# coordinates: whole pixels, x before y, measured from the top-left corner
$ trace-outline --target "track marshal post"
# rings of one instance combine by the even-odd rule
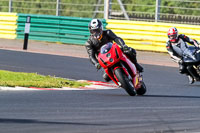
[[[24,37],[24,44],[23,49],[26,50],[27,50],[28,44],[28,39],[30,30],[31,16],[27,16],[26,20],[24,34],[25,32]]]

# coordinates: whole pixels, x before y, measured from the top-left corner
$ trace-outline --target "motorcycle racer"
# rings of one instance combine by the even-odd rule
[[[89,24],[88,27],[90,32],[90,36],[85,45],[87,51],[91,62],[92,62],[98,70],[99,68],[100,70],[101,66],[98,61],[96,55],[101,51],[99,51],[101,47],[102,46],[107,43],[109,42],[113,42],[113,41],[117,43],[117,44],[121,46],[122,51],[126,54],[135,65],[137,69],[139,72],[143,72],[143,68],[142,66],[138,64],[136,57],[136,53],[135,49],[128,47],[122,39],[114,34],[112,31],[113,30],[103,30],[103,26],[102,22],[98,19],[92,19]],[[106,80],[104,81],[108,81],[110,80],[107,74],[105,73],[104,72],[103,77]]]
[[[183,52],[189,48],[190,46],[185,42],[187,42],[195,46],[195,47],[199,47],[199,43],[195,40],[190,38],[187,36],[183,34],[178,34],[178,31],[176,27],[171,27],[168,31],[167,36],[168,34],[168,40],[166,46],[168,52],[173,60],[179,64],[179,72],[182,74],[186,74],[188,76],[189,82],[190,84],[194,83],[195,80],[200,80],[198,74],[197,74],[192,66],[188,65],[185,64],[182,59],[183,55]]]

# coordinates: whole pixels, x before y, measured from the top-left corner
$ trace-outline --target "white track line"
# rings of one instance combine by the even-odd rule
[[[93,85],[84,86],[86,87],[74,88],[67,87],[59,88],[45,88],[29,87],[1,87],[0,85],[0,90],[9,91],[17,91],[32,90],[104,90],[115,89],[119,89],[118,86],[114,85],[116,84],[103,82],[97,81],[85,81],[90,83]]]

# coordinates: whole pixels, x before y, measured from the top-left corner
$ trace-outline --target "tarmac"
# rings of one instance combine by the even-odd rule
[[[23,50],[24,42],[24,40],[12,39],[0,39],[0,49],[17,51],[26,52],[36,53],[47,54],[57,55],[64,56],[69,56],[81,58],[88,58],[88,55],[86,49],[84,45],[73,45],[65,44],[55,43],[40,41],[29,40],[28,43],[27,50]],[[136,50],[137,52],[137,58],[139,63],[144,64],[156,65],[174,67],[178,67],[178,64],[172,61],[168,53],[158,53],[154,52],[140,51]]]

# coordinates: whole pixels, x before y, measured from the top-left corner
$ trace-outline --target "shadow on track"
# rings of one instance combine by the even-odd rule
[[[171,98],[190,98],[199,99],[200,97],[200,96],[187,96],[173,95],[145,95],[141,97],[160,97],[164,98],[162,97]]]
[[[8,123],[7,124],[15,123],[20,124],[59,124],[74,125],[84,125],[99,126],[105,126],[105,124],[99,124],[85,123],[81,123],[77,122],[79,123],[73,122],[58,122],[44,121],[37,120],[31,119],[14,119],[0,118],[0,123],[4,124]]]

